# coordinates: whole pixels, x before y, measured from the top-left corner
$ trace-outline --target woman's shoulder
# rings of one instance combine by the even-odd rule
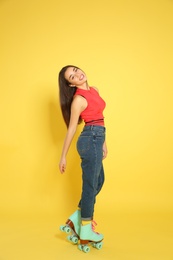
[[[82,107],[84,110],[87,106],[87,104],[88,104],[86,99],[81,95],[76,95],[73,97],[72,106],[72,107],[76,108],[74,107]]]
[[[73,100],[73,104],[78,104],[81,103],[79,104],[86,103],[86,99],[83,95],[79,94],[75,94],[77,95],[74,95]]]

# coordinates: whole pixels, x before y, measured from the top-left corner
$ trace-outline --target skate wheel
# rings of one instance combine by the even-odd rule
[[[73,236],[71,241],[73,242],[71,243],[77,244],[78,243],[78,239],[77,236]]]
[[[63,231],[65,230],[63,230],[64,226],[60,226],[60,230]]]
[[[60,230],[66,233],[70,233],[71,230],[70,227],[66,226],[62,226],[64,225],[60,226]]]
[[[90,251],[90,247],[86,245],[84,245],[82,249],[84,251],[82,252],[88,253]]]
[[[83,245],[79,244],[78,247],[78,249],[86,253],[88,253],[90,251],[90,247],[86,245]]]
[[[71,235],[73,236],[68,236],[67,239],[74,244],[77,244],[78,242],[78,237],[75,235]]]
[[[102,249],[103,245],[103,243],[101,242],[97,243],[95,243],[94,247],[99,250]]]
[[[78,246],[78,249],[82,251],[82,245],[80,243]]]

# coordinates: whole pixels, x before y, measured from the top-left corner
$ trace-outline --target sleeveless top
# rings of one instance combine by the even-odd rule
[[[104,120],[103,111],[106,105],[105,101],[101,98],[97,90],[96,90],[92,87],[91,86],[89,90],[85,90],[77,88],[76,92],[74,96],[79,95],[83,97],[87,100],[87,104],[88,102],[86,109],[83,111],[82,112],[80,116],[84,121],[86,126],[87,125],[97,125],[104,126]]]

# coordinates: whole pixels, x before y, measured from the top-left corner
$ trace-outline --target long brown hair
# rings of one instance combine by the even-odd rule
[[[77,88],[75,87],[70,87],[69,84],[70,84],[65,78],[65,74],[66,70],[70,67],[74,67],[80,69],[77,67],[72,65],[68,65],[64,67],[63,67],[59,73],[59,79],[58,77],[59,83],[59,93],[60,105],[63,117],[64,120],[67,127],[69,126],[71,111],[71,106],[73,99],[73,97],[75,93]],[[78,123],[81,123],[82,121],[81,117],[79,117],[79,119]]]

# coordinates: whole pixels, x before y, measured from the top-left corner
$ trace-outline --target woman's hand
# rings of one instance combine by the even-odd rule
[[[104,160],[107,156],[108,150],[107,149],[106,140],[103,145],[103,158]]]
[[[60,161],[59,165],[59,169],[62,174],[65,172],[66,166],[66,159],[64,158],[63,157]]]

